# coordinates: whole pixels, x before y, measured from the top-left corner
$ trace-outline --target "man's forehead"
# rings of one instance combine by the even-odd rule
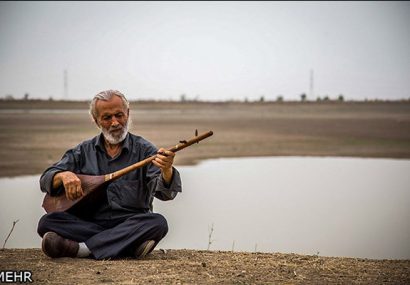
[[[126,111],[126,109],[121,98],[117,96],[113,96],[110,100],[106,101],[102,100],[97,100],[96,104],[96,108],[98,112],[98,113],[103,114],[101,113],[106,113]]]

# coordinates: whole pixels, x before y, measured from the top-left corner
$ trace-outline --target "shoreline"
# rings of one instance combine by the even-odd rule
[[[281,158],[304,158],[309,159],[307,158],[330,159],[370,159],[391,160],[406,161],[410,161],[410,158],[404,157],[388,157],[380,156],[382,157],[354,156],[340,156],[324,155],[320,156],[316,155],[272,155],[271,156],[265,155],[259,156],[242,156],[220,157],[215,157],[203,158],[199,160],[197,159],[188,159],[180,161],[180,163],[175,165],[176,168],[181,167],[194,167],[198,165],[207,161],[213,160],[226,159],[257,159],[262,158],[260,159]],[[40,177],[42,173],[35,173],[31,174],[31,173],[18,172],[15,176],[5,176],[0,173],[0,179],[10,179],[27,177],[36,176]]]

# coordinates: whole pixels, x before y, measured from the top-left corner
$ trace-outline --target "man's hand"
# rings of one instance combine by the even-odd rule
[[[82,195],[83,197],[83,192],[80,179],[72,172],[68,171],[64,171],[66,172],[60,172],[55,175],[53,181],[53,187],[57,189],[62,183],[65,189],[66,197],[71,200],[79,199]]]
[[[163,148],[160,148],[156,157],[152,162],[155,166],[159,167],[162,173],[162,176],[164,180],[167,184],[171,183],[171,181],[173,173],[173,167],[172,169],[173,162],[175,155],[175,153],[167,150]]]

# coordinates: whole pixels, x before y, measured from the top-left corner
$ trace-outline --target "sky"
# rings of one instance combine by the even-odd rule
[[[0,4],[0,99],[10,95],[18,99],[28,93],[30,98],[88,100],[104,89],[118,89],[131,100],[179,100],[183,93],[187,99],[212,100],[257,100],[262,96],[267,100],[275,100],[280,95],[286,100],[299,100],[302,93],[306,93],[309,100],[327,96],[333,99],[342,94],[346,100],[382,99],[393,100],[410,98],[410,2],[155,2],[2,2]],[[64,69],[67,73],[67,93],[64,87]]]

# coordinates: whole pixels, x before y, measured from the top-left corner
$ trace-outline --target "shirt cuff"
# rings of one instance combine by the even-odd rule
[[[55,170],[50,170],[40,178],[40,180],[41,190],[50,194],[51,195],[57,195],[61,194],[64,190],[64,186],[62,185],[56,189],[53,188],[53,182],[54,176],[58,173],[64,171],[59,169],[53,169]]]
[[[163,178],[162,174],[160,174],[160,177],[157,188],[157,191],[165,191],[169,192],[170,191],[181,192],[181,184],[180,175],[176,168],[173,167],[173,172],[172,176],[171,181],[170,183],[166,183]]]

